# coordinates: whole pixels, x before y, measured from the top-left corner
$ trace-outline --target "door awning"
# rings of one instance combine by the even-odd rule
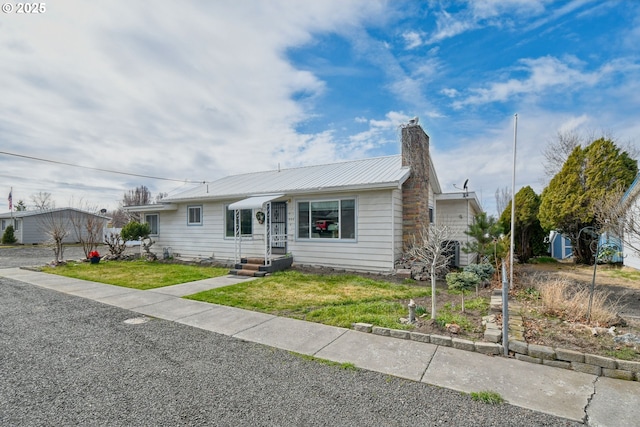
[[[270,195],[253,196],[228,205],[228,210],[253,209],[257,209],[262,208],[263,204],[276,199],[284,196],[284,194],[273,194]]]

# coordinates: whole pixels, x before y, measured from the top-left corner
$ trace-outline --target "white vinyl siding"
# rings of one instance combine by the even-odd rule
[[[437,205],[437,215],[436,222],[440,225],[444,224],[450,227],[453,231],[452,240],[460,242],[460,266],[464,266],[475,262],[476,254],[466,254],[462,249],[473,239],[463,232],[468,230],[468,226],[473,223],[475,212],[471,208],[471,204],[465,200],[438,200]]]
[[[355,239],[300,239],[296,238],[297,228],[297,202],[312,200],[308,197],[291,197],[288,202],[287,251],[293,254],[295,264],[304,265],[325,266],[350,270],[373,271],[391,271],[394,267],[394,261],[398,254],[394,252],[394,242],[401,241],[402,209],[400,190],[376,190],[357,193],[341,194],[327,194],[317,197],[323,200],[356,200],[355,217]],[[227,209],[227,205],[238,200],[229,200],[222,202],[209,202],[203,204],[203,227],[187,227],[184,222],[187,206],[179,206],[176,211],[161,211],[162,231],[152,249],[161,255],[163,247],[171,247],[175,256],[190,258],[211,258],[220,262],[230,263],[234,258],[235,243],[233,238],[225,238]],[[251,218],[252,236],[242,238],[242,257],[264,257],[264,224],[260,224],[252,213]],[[396,202],[392,210],[392,195]]]
[[[293,253],[295,264],[310,265],[319,265],[352,270],[381,271],[392,271],[395,258],[393,247],[393,242],[399,230],[401,239],[401,200],[398,204],[400,211],[395,210],[397,218],[393,218],[391,204],[393,190],[380,190],[359,193],[356,198],[354,195],[336,196],[334,200],[356,199],[356,239],[351,240],[327,239],[297,239],[289,244],[289,250]],[[392,218],[396,221],[395,229],[392,225]],[[324,200],[333,199],[328,196]]]

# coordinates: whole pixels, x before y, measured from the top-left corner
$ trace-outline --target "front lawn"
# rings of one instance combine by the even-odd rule
[[[228,273],[228,268],[197,266],[152,262],[141,260],[135,261],[111,261],[92,264],[86,262],[74,263],[53,267],[44,267],[42,271],[48,273],[85,280],[104,283],[136,289],[145,290],[222,276]]]
[[[353,322],[371,323],[377,326],[396,328],[408,328],[399,323],[399,318],[408,316],[408,307],[398,301],[427,296],[431,293],[426,287],[401,285],[347,274],[333,275],[324,275],[308,274],[291,270],[277,273],[265,278],[241,283],[231,286],[206,291],[186,297],[194,300],[242,308],[277,315],[307,320],[330,325],[350,328]]]

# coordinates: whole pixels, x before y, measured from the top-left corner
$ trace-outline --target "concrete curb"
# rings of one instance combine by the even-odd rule
[[[569,350],[544,346],[513,340],[509,340],[509,350],[515,359],[531,363],[545,365],[600,376],[629,381],[640,381],[640,362],[621,360]],[[377,327],[366,323],[354,323],[352,326],[353,330],[366,333],[371,333],[388,337],[406,339],[490,355],[503,355],[503,346],[497,343],[478,341],[473,341],[445,336],[421,333]]]

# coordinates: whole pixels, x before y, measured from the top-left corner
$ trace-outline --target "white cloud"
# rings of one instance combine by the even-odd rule
[[[459,91],[454,88],[445,88],[440,91],[440,92],[446,96],[451,98],[455,97],[459,95]]]
[[[403,39],[404,37],[406,47],[404,48],[409,49],[413,49],[422,45],[423,44],[422,35],[419,33],[414,31],[410,31],[402,34]]]
[[[454,108],[459,108],[466,105],[474,105],[495,102],[504,102],[515,96],[526,94],[538,94],[551,88],[559,86],[569,88],[585,85],[590,86],[597,84],[605,76],[615,70],[609,63],[594,72],[584,72],[571,66],[576,62],[573,58],[565,62],[550,56],[532,59],[528,58],[519,60],[521,65],[512,71],[524,72],[528,75],[522,79],[512,78],[506,81],[489,83],[483,88],[473,88],[469,91],[473,94],[453,103]]]
[[[251,7],[239,7],[234,2],[189,3],[157,2],[151,9],[147,3],[133,3],[115,0],[99,7],[79,1],[64,2],[48,9],[46,15],[22,20],[18,15],[2,17],[0,37],[0,71],[5,89],[1,98],[0,136],[7,151],[104,168],[178,179],[214,179],[228,174],[276,167],[275,163],[316,159],[335,160],[336,149],[330,133],[299,135],[293,129],[310,115],[296,98],[310,99],[324,92],[325,84],[309,71],[294,69],[285,54],[287,49],[310,42],[314,32],[344,32],[368,19],[377,20],[384,8],[381,2],[336,1],[308,2],[302,7],[291,7],[290,1],[253,2]],[[25,178],[15,185],[15,200],[40,191],[51,191],[61,205],[78,192],[108,201],[112,208],[126,190],[143,183],[155,191],[165,190],[162,182],[23,161],[0,158],[5,176]]]

